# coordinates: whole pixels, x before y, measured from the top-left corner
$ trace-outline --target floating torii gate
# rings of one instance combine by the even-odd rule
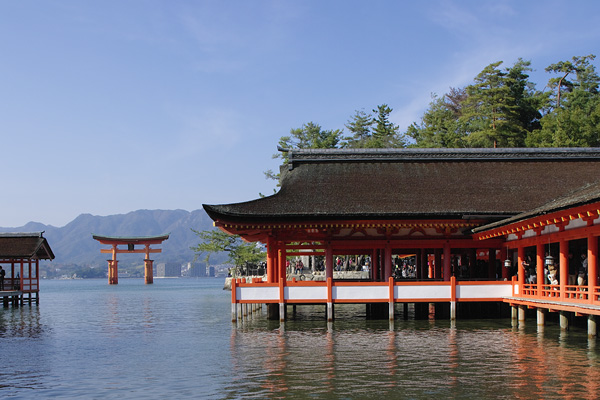
[[[108,259],[108,284],[118,284],[118,266],[117,253],[145,253],[144,263],[145,271],[145,284],[153,284],[153,260],[150,259],[150,253],[161,253],[162,249],[153,249],[149,247],[152,245],[158,245],[169,238],[169,234],[149,237],[111,237],[107,236],[93,235],[93,238],[102,244],[112,246],[112,249],[101,249],[101,253],[112,254],[112,259]],[[121,249],[117,247],[120,245],[126,246],[126,249]],[[135,249],[136,244],[138,246],[144,246],[144,248]]]

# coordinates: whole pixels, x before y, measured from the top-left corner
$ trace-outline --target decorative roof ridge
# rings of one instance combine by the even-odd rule
[[[167,233],[165,234],[149,236],[112,236],[100,235],[92,234],[93,239],[99,240],[97,239],[118,240],[150,240],[157,239],[155,240],[161,239],[165,240],[169,238],[170,234],[171,233]]]
[[[0,233],[0,237],[32,237],[43,238],[43,233],[46,231],[43,231],[39,232],[10,232]]]
[[[592,159],[596,160],[600,159],[600,148],[581,148],[572,147],[568,148],[396,148],[372,149],[278,149],[287,152],[291,169],[297,163],[334,162],[392,162],[405,161],[409,162],[420,161],[530,161],[549,160],[553,161],[569,159],[586,160]]]

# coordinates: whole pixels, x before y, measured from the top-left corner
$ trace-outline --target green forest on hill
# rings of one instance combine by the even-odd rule
[[[420,121],[412,123],[404,133],[388,119],[392,110],[387,104],[380,105],[369,113],[358,109],[345,124],[348,134],[342,129],[324,130],[316,122],[309,122],[280,138],[279,145],[284,148],[363,148],[430,147],[464,148],[473,147],[594,147],[600,145],[600,78],[593,63],[595,55],[587,55],[551,64],[544,70],[551,75],[543,90],[538,90],[529,76],[531,62],[520,59],[509,67],[504,67],[501,60],[485,67],[468,86],[450,89],[445,95],[432,95],[432,100]],[[279,154],[275,156],[285,159],[285,154]]]

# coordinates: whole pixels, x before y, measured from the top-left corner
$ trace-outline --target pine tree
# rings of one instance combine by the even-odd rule
[[[469,143],[471,147],[515,147],[524,146],[525,132],[519,127],[516,100],[511,92],[507,79],[507,73],[497,68],[503,63],[499,61],[491,64],[484,68],[480,74],[474,79],[475,83],[466,87],[467,97],[463,104],[463,115],[461,119],[468,125]]]
[[[393,110],[386,104],[382,104],[372,111],[377,114],[373,121],[374,126],[372,136],[365,144],[365,147],[376,148],[386,148],[405,147],[406,143],[399,131],[399,126],[394,124],[389,120],[389,116]]]
[[[364,110],[356,110],[354,114],[345,126],[352,134],[352,136],[343,138],[345,141],[342,146],[348,148],[363,148],[371,140],[372,136],[371,130],[373,123],[373,118],[371,114],[367,114]]]
[[[547,72],[558,74],[558,77],[552,77],[548,84],[554,91],[548,102],[548,112],[541,118],[541,128],[535,131],[528,137],[527,144],[531,146],[538,146],[561,147],[600,146],[600,95],[599,91],[600,79],[591,61],[595,59],[594,55],[579,57],[573,57],[571,61],[563,61],[553,64],[546,68]]]

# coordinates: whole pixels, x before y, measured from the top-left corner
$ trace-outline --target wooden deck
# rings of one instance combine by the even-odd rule
[[[4,291],[0,291],[0,297],[2,300],[3,307],[7,307],[10,305],[17,307],[24,304],[26,302],[30,304],[34,302],[39,305],[39,292],[37,291],[6,290],[2,290]]]
[[[452,277],[450,281],[394,281],[391,277],[388,282],[333,281],[330,277],[326,282],[286,280],[281,279],[279,283],[268,283],[258,279],[252,279],[250,283],[240,279],[232,279],[232,321],[244,318],[245,312],[242,307],[259,304],[279,304],[279,320],[284,322],[286,305],[317,304],[327,304],[327,321],[333,320],[333,305],[347,303],[362,304],[389,303],[389,319],[394,319],[394,303],[450,303],[450,319],[456,319],[456,304],[462,302],[507,302],[512,308],[512,318],[524,321],[526,309],[538,309],[538,324],[543,325],[545,312],[561,312],[561,328],[568,329],[568,313],[588,317],[588,332],[590,336],[597,336],[596,318],[600,316],[600,287],[582,287],[570,285],[519,284],[515,277],[512,281],[459,281]]]
[[[453,276],[450,281],[413,281],[409,282],[395,281],[392,277],[386,282],[335,281],[329,277],[326,281],[288,281],[281,279],[279,283],[268,283],[258,279],[253,280],[247,283],[235,278],[232,282],[232,322],[241,317],[241,304],[280,304],[280,320],[284,320],[284,309],[286,304],[326,304],[328,311],[328,321],[333,319],[332,304],[360,304],[389,303],[390,319],[393,319],[393,304],[398,303],[421,303],[446,302],[450,304],[451,319],[455,318],[456,302],[502,302],[513,293],[514,282],[508,281],[457,281]]]
[[[9,290],[11,291],[3,290],[5,291],[0,291],[0,297],[2,297],[4,307],[8,307],[10,303],[17,306],[21,303],[21,299],[23,295],[23,292],[18,290]]]

